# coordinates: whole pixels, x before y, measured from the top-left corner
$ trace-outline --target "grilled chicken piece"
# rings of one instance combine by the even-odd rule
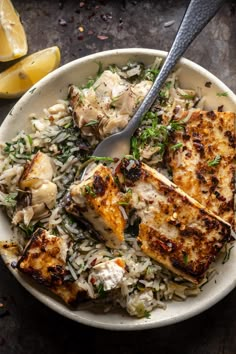
[[[53,168],[51,160],[51,158],[47,155],[39,151],[36,154],[32,160],[30,164],[26,164],[25,169],[19,183],[20,188],[24,190],[26,188],[37,188],[37,186],[42,184],[43,182],[41,181],[47,180],[51,181],[53,176]]]
[[[177,131],[173,133],[173,144],[178,143],[182,143],[182,148],[175,150],[169,148],[167,161],[172,168],[173,176],[173,182],[195,199],[199,201],[202,205],[221,217],[228,222],[235,228],[234,209],[234,191],[235,165],[234,161],[235,157],[235,113],[229,112],[212,112],[199,111],[191,114],[187,122],[183,131]],[[180,118],[180,121],[184,119],[187,113]]]
[[[46,230],[39,228],[35,232],[26,247],[21,257],[18,262],[17,267],[19,270],[30,275],[35,280],[39,283],[44,285],[64,300],[68,304],[74,304],[79,296],[84,297],[83,289],[82,291],[75,282],[64,281],[64,277],[69,273],[65,268],[66,262],[67,246],[66,242],[62,238],[49,234]]]
[[[115,183],[110,169],[100,164],[93,169],[87,179],[77,184],[71,186],[69,194],[69,200],[67,203],[66,208],[67,212],[72,214],[79,218],[83,217],[90,222],[93,227],[99,234],[101,239],[105,241],[108,247],[118,247],[124,239],[124,231],[126,222],[124,217],[123,208],[119,205],[120,197],[120,193]]]
[[[18,203],[17,207],[17,211],[13,218],[13,224],[17,224],[22,221],[23,221],[27,226],[32,219],[39,219],[47,216],[52,208],[55,206],[57,193],[57,187],[55,183],[51,182],[53,175],[53,168],[51,158],[45,154],[39,151],[34,157],[30,163],[26,164],[25,169],[19,183],[19,187],[24,190],[23,197]]]
[[[148,166],[138,161],[123,159],[119,167],[117,174],[119,181],[132,189],[132,194],[130,202],[130,206],[136,209],[136,213],[140,217],[141,221],[138,238],[141,243],[143,252],[160,263],[167,268],[186,279],[194,283],[200,282],[209,266],[225,243],[230,239],[231,232],[230,225],[211,212],[206,210],[202,205],[189,196],[164,176]]]
[[[144,80],[137,84],[132,84],[122,78],[116,73],[109,70],[105,70],[92,86],[88,89],[79,89],[72,85],[69,89],[69,94],[70,104],[74,112],[74,120],[84,136],[94,138],[95,135],[98,140],[119,131],[125,127],[138,104],[140,104],[152,86],[152,81]]]

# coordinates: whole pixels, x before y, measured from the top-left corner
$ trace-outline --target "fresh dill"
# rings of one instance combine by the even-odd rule
[[[170,149],[175,151],[181,148],[183,145],[182,143],[176,143],[176,144],[171,146]]]
[[[214,159],[208,162],[208,166],[210,167],[214,167],[218,165],[219,164],[221,160],[221,156],[220,155],[216,155]]]
[[[226,92],[222,92],[215,94],[219,97],[227,97],[228,95],[228,93]]]

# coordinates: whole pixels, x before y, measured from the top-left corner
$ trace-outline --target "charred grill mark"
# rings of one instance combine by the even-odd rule
[[[162,191],[165,196],[173,193],[174,191],[174,190],[173,186],[169,186],[159,181],[159,189],[161,193]]]
[[[227,227],[221,227],[221,230],[220,228],[219,233],[222,237],[221,242],[223,243],[228,242],[230,241],[232,236],[231,234],[231,230],[230,225]]]
[[[60,285],[64,282],[64,278],[67,272],[65,270],[61,265],[56,265],[54,266],[50,266],[47,268],[49,273],[50,273],[51,277],[51,284],[55,284]]]
[[[228,201],[226,201],[222,203],[221,204],[219,209],[220,211],[220,213],[222,213],[226,211],[230,211],[233,210],[234,206],[234,200],[232,197],[232,199],[227,202]]]
[[[214,193],[216,197],[219,201],[221,201],[225,202],[226,200],[227,199],[218,192],[219,191],[214,191]]]
[[[107,180],[103,180],[101,176],[99,175],[95,175],[94,178],[93,182],[93,186],[95,194],[99,196],[103,196],[105,193],[107,186],[108,182]]]
[[[123,158],[120,164],[120,170],[121,172],[129,181],[134,182],[138,181],[141,178],[142,174],[141,162],[139,160],[129,159]]]
[[[217,187],[219,183],[219,181],[217,177],[216,176],[212,176],[211,179],[212,184],[209,189],[210,193],[213,193]]]
[[[202,141],[198,139],[194,139],[193,145],[195,148],[197,152],[199,152],[201,157],[203,157],[205,152],[204,149],[204,145],[200,142]]]
[[[207,117],[213,119],[217,118],[216,117],[216,115],[214,111],[210,111],[206,113]]]
[[[219,222],[215,219],[209,218],[205,217],[207,218],[203,218],[204,223],[206,227],[206,228],[208,231],[216,229],[217,230],[218,230],[219,224]]]
[[[199,230],[197,228],[191,227],[185,227],[185,229],[183,230],[180,229],[180,234],[181,236],[190,237],[188,236],[194,237],[194,236],[198,237],[202,237],[203,235],[203,233]]]
[[[186,157],[191,158],[192,156],[192,152],[191,151],[187,151],[185,155]]]
[[[173,241],[158,233],[158,237],[156,237],[152,231],[152,229],[149,236],[149,241],[152,249],[155,251],[157,249],[162,253],[170,253],[176,251],[177,247],[177,246]]]
[[[204,274],[208,268],[210,264],[214,258],[214,256],[210,255],[206,262],[197,264],[192,261],[187,264],[185,264],[184,260],[182,261],[173,257],[170,257],[171,262],[174,267],[193,277],[199,282],[202,278]]]
[[[20,268],[20,265],[28,256],[30,249],[31,245],[34,244],[37,246],[41,246],[40,245],[39,237],[43,236],[43,240],[45,239],[45,235],[46,231],[44,229],[40,228],[38,228],[33,234],[21,257],[18,261],[17,264],[17,268],[21,269]]]
[[[235,137],[234,135],[231,131],[227,131],[223,134],[228,138],[229,143],[231,147],[235,147],[236,143],[235,145]]]
[[[208,183],[207,182],[205,178],[201,172],[200,171],[196,171],[196,176],[199,181],[204,184]]]
[[[182,137],[184,141],[190,140],[190,135],[188,134],[183,134]]]

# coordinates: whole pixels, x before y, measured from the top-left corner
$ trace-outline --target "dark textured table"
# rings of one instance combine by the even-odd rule
[[[232,291],[225,299],[201,315],[178,324],[163,328],[139,332],[113,332],[95,329],[75,323],[58,315],[40,303],[24,290],[0,261],[0,300],[7,312],[0,312],[0,353],[5,354],[98,353],[149,353],[216,354],[236,354],[236,290]],[[183,0],[145,1],[80,1],[13,0],[14,5],[20,14],[27,33],[30,53],[56,44],[61,48],[62,64],[91,53],[114,48],[137,47],[155,48],[168,51],[188,1]],[[185,56],[200,64],[223,80],[235,93],[236,89],[236,10],[235,1],[228,1],[189,49]],[[1,122],[15,101],[0,100],[0,116]],[[10,65],[1,63],[0,70]],[[165,27],[168,21],[174,21],[171,26]],[[82,27],[83,31],[78,30]]]

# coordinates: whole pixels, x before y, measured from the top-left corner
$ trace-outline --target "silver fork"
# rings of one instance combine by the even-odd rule
[[[145,113],[149,110],[156,99],[161,88],[172,70],[178,61],[196,37],[216,13],[225,0],[191,0],[186,12],[181,23],[174,41],[162,67],[150,90],[141,104],[128,124],[123,130],[104,139],[96,148],[93,153],[93,156],[102,157],[115,157],[120,158],[130,152],[130,140],[139,125],[141,119]],[[82,178],[84,177],[86,172],[84,171]]]

